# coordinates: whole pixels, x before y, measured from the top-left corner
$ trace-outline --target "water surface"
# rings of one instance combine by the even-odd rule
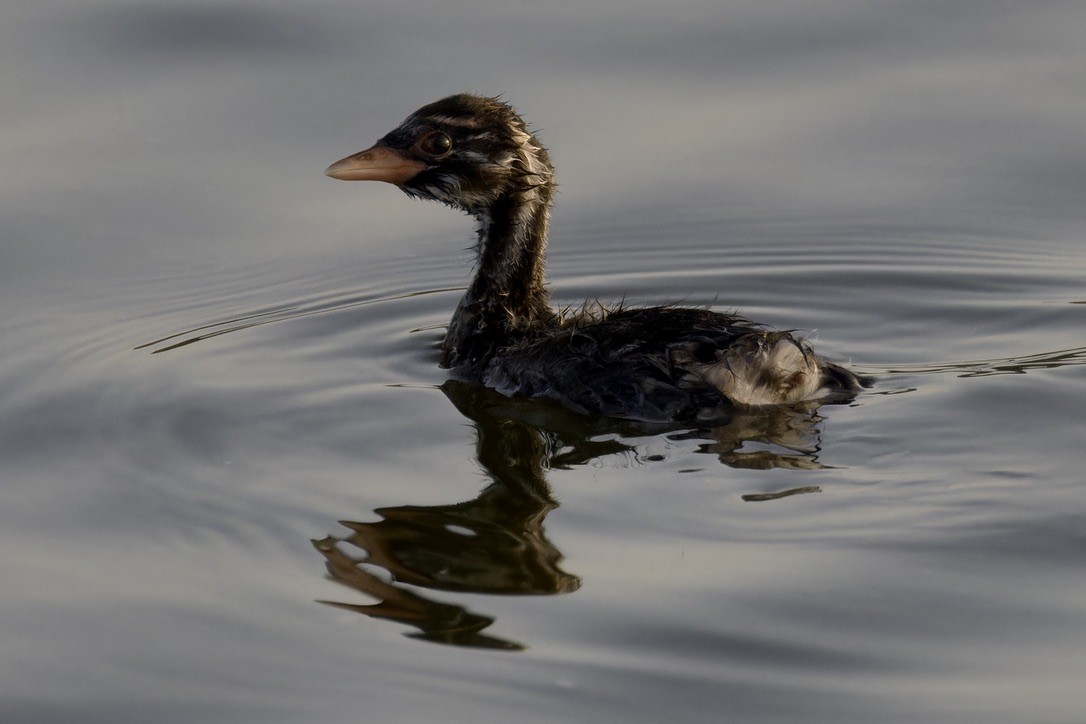
[[[680,2],[677,6],[433,5],[327,3],[306,12],[282,3],[68,3],[60,0],[0,10],[5,215],[0,222],[0,537],[3,586],[0,704],[6,721],[805,721],[1082,721],[1086,667],[1086,494],[1081,470],[1086,370],[1084,63],[1079,5],[1044,1],[1026,6]],[[436,348],[470,269],[471,222],[443,208],[412,202],[390,186],[332,183],[320,174],[329,162],[368,145],[419,105],[459,90],[506,94],[535,124],[559,166],[549,277],[557,305],[592,299],[705,304],[804,332],[822,353],[875,378],[853,403],[742,416],[712,430],[647,428],[584,418],[446,383]]]

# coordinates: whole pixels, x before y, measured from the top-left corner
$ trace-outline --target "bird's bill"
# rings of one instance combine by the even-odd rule
[[[327,176],[340,180],[370,180],[383,181],[398,185],[402,184],[427,167],[424,163],[406,157],[396,150],[380,145],[376,145],[368,149],[342,159],[329,166],[325,172]]]

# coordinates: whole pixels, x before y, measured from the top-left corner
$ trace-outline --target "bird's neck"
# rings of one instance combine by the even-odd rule
[[[444,345],[443,364],[450,367],[484,363],[494,351],[550,328],[556,323],[556,315],[550,307],[545,282],[545,259],[550,209],[555,188],[549,179],[543,183],[513,191],[501,197],[487,208],[475,214],[479,223],[476,272],[450,323]]]

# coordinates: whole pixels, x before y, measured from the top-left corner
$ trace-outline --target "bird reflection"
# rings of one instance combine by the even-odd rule
[[[459,410],[475,424],[477,457],[491,482],[476,498],[464,502],[430,506],[399,506],[379,508],[377,522],[341,521],[350,533],[313,542],[325,559],[330,578],[378,601],[371,604],[324,603],[377,618],[395,621],[415,628],[409,636],[433,642],[481,648],[522,649],[523,644],[484,633],[495,619],[427,596],[426,591],[518,595],[550,595],[577,591],[582,580],[561,569],[562,553],[546,536],[543,520],[557,506],[546,479],[546,470],[582,465],[605,456],[623,454],[650,462],[654,456],[639,456],[635,439],[658,434],[675,441],[695,441],[695,451],[712,455],[730,467],[812,469],[822,467],[818,460],[819,440],[817,406],[761,409],[750,413],[739,413],[709,429],[678,429],[576,415],[557,404],[509,398],[481,386],[449,381],[441,389]],[[819,490],[810,486],[783,491],[743,496],[747,500],[766,500]]]

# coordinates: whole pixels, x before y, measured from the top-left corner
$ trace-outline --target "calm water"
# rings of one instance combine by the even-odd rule
[[[0,217],[0,581],[0,708],[5,722],[123,721],[292,722],[544,721],[1077,722],[1086,718],[1086,494],[1083,405],[1086,400],[1086,60],[1082,3],[953,4],[681,2],[670,5],[324,3],[307,10],[286,2],[161,2],[20,3],[0,10],[2,213]],[[554,153],[561,186],[549,263],[555,301],[689,302],[736,310],[778,326],[805,329],[821,352],[876,378],[853,404],[743,416],[716,430],[631,428],[445,384],[436,349],[469,270],[470,221],[444,208],[410,201],[390,186],[333,183],[320,174],[327,163],[366,146],[421,104],[457,91],[502,92],[525,112]]]

